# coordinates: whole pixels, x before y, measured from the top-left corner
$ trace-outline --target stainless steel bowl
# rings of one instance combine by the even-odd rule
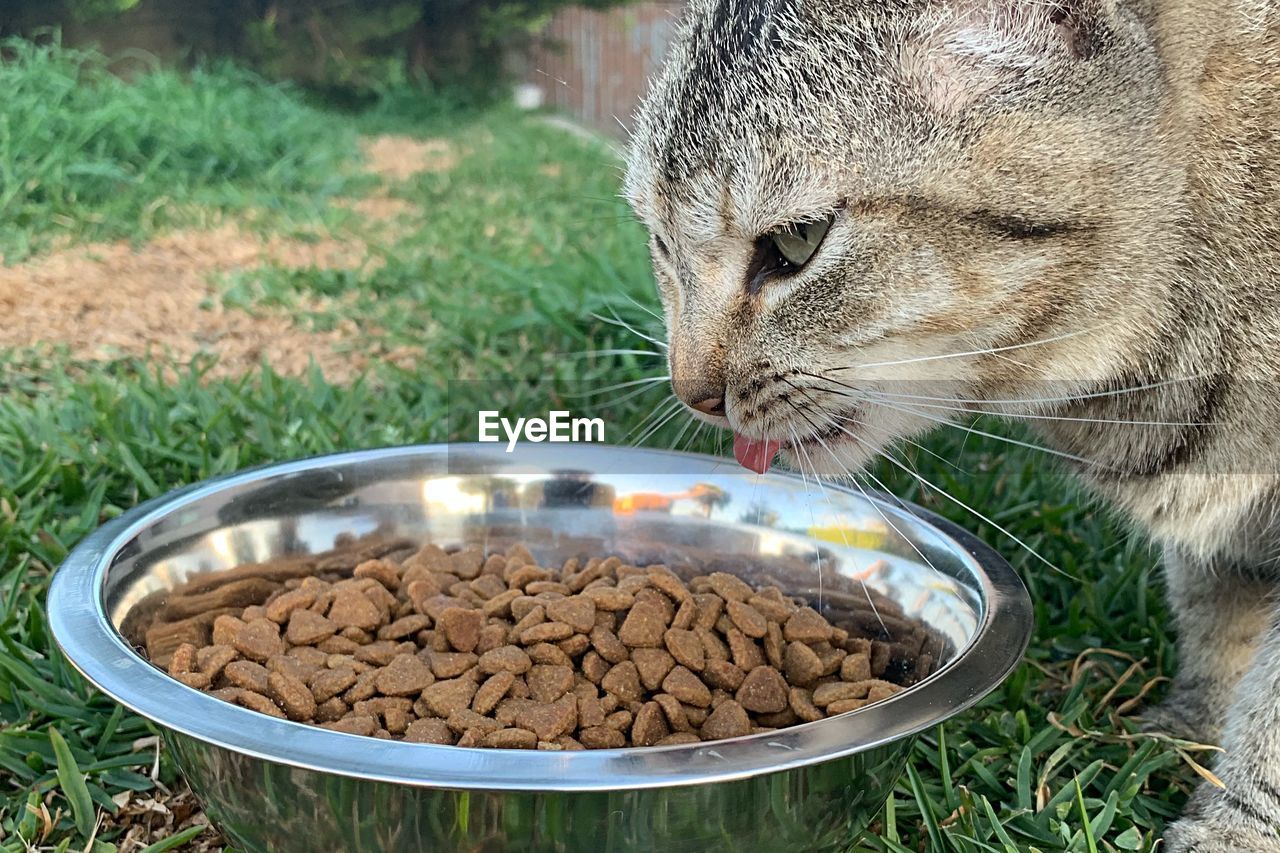
[[[1027,590],[1001,557],[963,530],[919,508],[826,485],[824,495],[790,474],[750,475],[720,458],[589,445],[525,445],[515,455],[489,444],[416,447],[349,453],[275,465],[188,487],[139,506],[88,536],[54,577],[48,604],[53,635],[72,663],[102,691],[161,726],[172,755],[218,827],[240,848],[267,851],[604,851],[845,851],[879,810],[903,768],[915,736],[977,702],[1018,663],[1032,628]],[[646,749],[569,752],[484,750],[367,739],[266,717],[190,689],[149,664],[121,635],[121,624],[138,601],[200,572],[334,547],[340,536],[377,530],[445,544],[480,542],[513,532],[531,542],[539,559],[554,560],[588,541],[601,550],[654,553],[673,562],[720,561],[761,577],[785,562],[791,590],[815,600],[856,575],[944,636],[954,653],[931,677],[884,702],[822,721],[726,741]],[[637,492],[716,497],[674,501],[667,512],[626,512],[624,496]]]

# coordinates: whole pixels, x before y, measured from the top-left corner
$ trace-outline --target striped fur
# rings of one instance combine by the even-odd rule
[[[666,314],[674,385],[686,400],[722,392],[726,416],[697,415],[745,435],[797,444],[782,455],[836,477],[860,468],[880,450],[953,418],[953,410],[921,404],[921,394],[1034,420],[1047,446],[1074,459],[1081,477],[1165,549],[1169,591],[1182,641],[1180,675],[1167,701],[1148,714],[1152,725],[1222,741],[1225,751],[1216,768],[1227,788],[1203,787],[1165,840],[1168,851],[1280,850],[1280,611],[1275,593],[1280,577],[1280,85],[1280,0],[692,0],[671,60],[640,110],[631,146],[625,191],[654,235],[654,264]],[[745,271],[757,269],[762,236],[779,224],[835,216],[821,249],[803,269],[749,288]]]

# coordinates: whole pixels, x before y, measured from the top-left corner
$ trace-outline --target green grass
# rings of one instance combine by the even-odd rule
[[[349,123],[331,121],[290,92],[227,64],[197,70],[188,77],[158,68],[141,74],[130,84],[111,74],[105,56],[10,38],[0,43],[0,89],[6,96],[0,124],[0,252],[9,263],[60,238],[100,239],[138,236],[155,227],[180,222],[197,210],[257,207],[282,215],[298,207],[296,196],[305,190],[308,204],[351,189],[354,177],[343,168],[354,152],[355,134]]]
[[[418,176],[393,192],[421,206],[422,214],[372,246],[382,265],[359,274],[263,267],[221,281],[223,301],[256,309],[291,308],[315,294],[352,300],[340,310],[396,342],[421,346],[424,354],[410,369],[384,367],[341,387],[314,375],[287,380],[265,369],[238,380],[210,380],[204,363],[167,380],[157,363],[78,364],[56,350],[0,356],[0,786],[0,849],[83,849],[118,794],[176,782],[166,757],[152,778],[153,753],[131,745],[152,732],[148,724],[93,692],[52,649],[42,605],[51,572],[84,534],[145,498],[183,484],[258,463],[337,450],[449,439],[465,433],[459,414],[481,398],[518,408],[546,406],[566,393],[662,373],[661,360],[629,355],[576,355],[606,349],[652,349],[645,341],[591,315],[616,310],[630,323],[652,330],[652,319],[630,301],[653,302],[642,233],[616,202],[616,164],[606,150],[521,115],[496,110],[445,123],[405,119],[396,127],[450,140],[462,157],[452,170]],[[1051,571],[994,529],[891,465],[874,472],[892,491],[948,515],[996,546],[1018,566],[1036,601],[1037,630],[1027,658],[1010,679],[975,709],[925,736],[865,850],[1150,850],[1197,777],[1185,758],[1207,758],[1168,741],[1137,736],[1118,710],[1172,668],[1172,647],[1152,554],[1080,495],[1043,457],[1007,444],[948,431],[927,445],[963,471],[919,452],[905,454],[922,475],[1008,529],[1062,570]],[[165,73],[124,86],[92,72],[92,97],[66,77],[81,58],[20,53],[0,69],[8,91],[60,93],[49,110],[5,110],[0,234],[23,252],[56,237],[142,236],[163,223],[139,215],[162,196],[218,199],[229,209],[258,206],[278,187],[303,219],[333,191],[360,130],[390,121],[324,113],[229,69],[184,79]],[[55,163],[38,146],[12,147],[43,128],[60,128],[50,139],[97,139],[102,159],[125,173],[98,190],[68,148]],[[169,109],[202,116],[205,135],[193,133],[156,167],[153,148],[173,130]],[[615,421],[639,425],[656,399],[642,396],[611,406]],[[243,116],[258,131],[219,138],[214,115]],[[12,174],[49,175],[50,185],[13,192]],[[297,318],[302,325],[333,325],[338,308],[326,307]],[[106,822],[94,837],[94,849],[107,850],[120,840]],[[674,426],[648,439],[663,446],[678,437]],[[124,128],[105,117],[130,114]]]

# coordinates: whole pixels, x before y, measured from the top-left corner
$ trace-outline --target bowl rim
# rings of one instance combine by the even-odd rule
[[[504,750],[384,741],[262,715],[183,685],[138,655],[110,623],[101,593],[107,569],[123,545],[157,521],[223,490],[336,464],[349,465],[452,452],[463,446],[490,453],[491,446],[454,443],[404,446],[334,453],[263,465],[185,486],[140,504],[90,533],[72,550],[55,574],[48,595],[48,620],[55,641],[72,665],[101,692],[160,726],[199,741],[270,762],[358,779],[433,788],[505,791],[595,792],[703,784],[749,778],[838,759],[907,739],[971,707],[999,685],[1019,663],[1030,639],[1034,619],[1027,589],[1005,558],[968,531],[928,510],[901,499],[828,482],[823,487],[875,503],[881,511],[914,516],[946,540],[967,564],[981,592],[982,612],[972,637],[952,661],[917,685],[867,708],[770,732],[696,744],[578,751]],[[573,453],[626,452],[724,466],[723,458],[701,454],[599,445],[574,445]],[[796,473],[773,471],[760,477],[803,482]]]

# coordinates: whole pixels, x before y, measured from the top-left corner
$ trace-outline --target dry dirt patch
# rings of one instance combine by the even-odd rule
[[[421,355],[417,348],[379,349],[377,330],[348,318],[331,331],[312,331],[299,327],[288,312],[266,308],[249,312],[224,307],[214,279],[221,274],[272,264],[289,268],[362,269],[369,263],[365,240],[328,236],[313,242],[261,236],[231,222],[200,230],[189,229],[158,236],[138,247],[125,242],[92,244],[59,250],[0,271],[0,348],[21,348],[47,344],[65,344],[77,358],[96,360],[123,356],[166,355],[174,365],[184,365],[201,353],[219,357],[213,376],[235,376],[254,369],[264,360],[285,375],[298,375],[314,360],[330,380],[343,381],[366,369],[374,359],[408,365]],[[356,212],[368,227],[358,227],[356,233],[370,240],[393,242],[409,234],[405,220],[420,212],[415,204],[386,194],[388,187],[422,172],[446,171],[457,164],[460,154],[445,140],[420,140],[398,134],[363,138],[364,169],[382,178],[383,187],[369,197],[336,202]],[[332,302],[304,300],[299,309],[342,313]]]
[[[458,154],[448,141],[440,139],[421,140],[401,135],[381,135],[362,140],[361,146],[366,159],[366,169],[389,181],[402,181],[422,172],[441,172],[451,170],[458,162]]]
[[[231,223],[208,230],[172,232],[136,248],[125,242],[92,244],[50,254],[0,271],[0,347],[27,347],[47,343],[66,344],[75,356],[87,359],[166,353],[174,364],[186,364],[198,354],[211,353],[219,356],[214,375],[238,375],[256,368],[264,359],[286,376],[302,374],[313,358],[331,381],[350,378],[378,358],[407,364],[416,354],[404,351],[378,352],[376,332],[347,319],[331,331],[312,331],[298,327],[289,314],[274,309],[250,313],[223,307],[218,289],[210,281],[216,274],[254,268],[269,263],[295,268],[359,269],[365,262],[367,248],[360,241],[326,238],[313,242],[261,237]],[[330,307],[318,300],[301,306],[304,310]]]

